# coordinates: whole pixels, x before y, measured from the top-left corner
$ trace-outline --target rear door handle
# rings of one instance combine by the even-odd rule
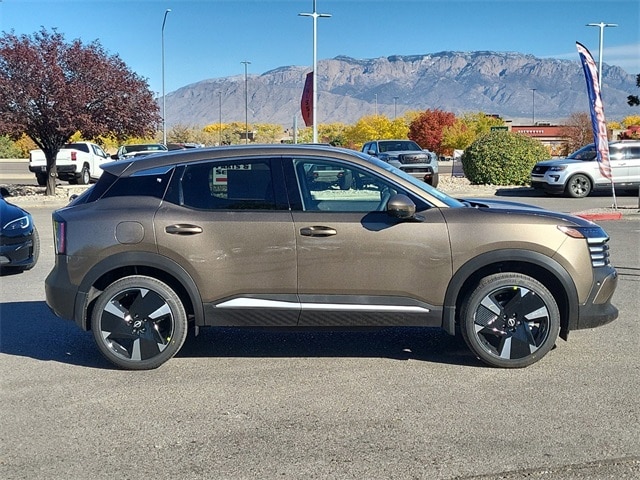
[[[300,229],[300,233],[302,236],[321,237],[326,237],[330,236],[337,235],[337,231],[331,227],[319,226],[312,226],[308,227],[304,227]]]
[[[170,225],[165,228],[166,233],[170,234],[183,235],[192,235],[202,233],[203,231],[202,227],[196,225],[184,224],[173,224],[175,225]]]

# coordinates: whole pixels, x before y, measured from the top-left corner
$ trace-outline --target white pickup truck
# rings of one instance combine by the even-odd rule
[[[56,171],[58,178],[71,184],[89,184],[91,180],[96,180],[101,176],[102,172],[101,164],[113,161],[108,154],[99,146],[90,142],[81,141],[64,145],[59,151],[56,157]],[[38,184],[42,186],[46,185],[47,180],[46,163],[46,159],[43,150],[30,150],[29,171],[35,174]]]

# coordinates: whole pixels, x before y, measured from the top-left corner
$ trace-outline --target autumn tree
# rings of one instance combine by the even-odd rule
[[[110,57],[97,41],[84,45],[78,38],[68,44],[63,35],[54,30],[50,32],[43,28],[31,36],[5,33],[0,37],[0,132],[16,137],[25,132],[43,151],[47,160],[47,195],[55,193],[56,156],[59,150],[77,130],[87,139],[95,139],[101,135],[112,135],[118,139],[131,135],[147,135],[153,133],[160,119],[157,105],[146,81],[131,71],[117,55]]]
[[[640,99],[638,95],[629,95],[627,98],[627,102],[629,106],[639,106],[640,104]],[[640,75],[639,73],[636,77],[636,85],[639,89],[640,87]]]
[[[570,153],[582,147],[583,146],[593,142],[593,130],[590,113],[585,112],[573,112],[559,130],[559,134],[566,139],[566,150],[564,154]]]
[[[255,142],[260,143],[279,143],[284,133],[283,125],[275,124],[254,124],[255,138]]]
[[[384,115],[371,115],[360,118],[353,126],[346,128],[345,133],[346,144],[352,148],[359,149],[365,143],[372,140],[387,139],[402,139],[407,138],[408,130],[408,124],[403,116],[392,120]]]
[[[488,115],[482,112],[467,113],[457,118],[452,126],[444,127],[441,146],[449,154],[455,149],[464,150],[477,139],[491,132],[491,127],[504,125],[504,121],[496,116]]]
[[[442,145],[443,135],[443,130],[447,127],[454,125],[456,117],[453,113],[444,111],[437,109],[427,109],[418,116],[409,126],[408,137],[416,142],[423,148],[438,153],[442,153],[443,149]]]

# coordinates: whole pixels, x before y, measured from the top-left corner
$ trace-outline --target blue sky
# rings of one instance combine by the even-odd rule
[[[314,11],[312,0],[0,0],[0,31],[31,35],[43,26],[48,29],[55,28],[69,40],[78,38],[87,43],[97,39],[110,54],[118,54],[132,70],[148,80],[151,91],[160,93],[162,88],[162,22],[166,8],[172,10],[167,17],[164,33],[165,55],[165,93],[204,79],[244,74],[243,60],[249,61],[248,74],[260,74],[280,66],[293,65],[308,66],[312,64],[313,19],[297,15]],[[331,18],[318,18],[317,54],[319,60],[344,55],[360,59],[399,55],[411,55],[453,51],[485,51],[514,52],[579,61],[574,42],[583,43],[598,61],[599,28],[584,26],[588,23],[617,23],[618,27],[604,29],[604,63],[619,66],[632,75],[640,73],[640,1],[631,0],[317,0],[317,12],[330,14]]]

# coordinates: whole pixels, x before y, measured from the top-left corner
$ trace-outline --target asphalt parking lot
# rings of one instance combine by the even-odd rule
[[[523,370],[492,370],[475,359],[460,340],[433,329],[392,329],[352,332],[275,332],[237,329],[203,330],[198,338],[190,339],[178,355],[157,371],[126,372],[113,369],[98,353],[90,334],[52,315],[44,303],[44,279],[54,263],[50,216],[53,205],[29,207],[42,236],[42,253],[38,266],[26,273],[0,277],[0,477],[5,479],[202,478],[286,478],[567,479],[640,478],[640,364],[639,353],[640,215],[625,215],[621,220],[601,222],[611,237],[612,259],[621,276],[614,300],[621,313],[616,321],[597,329],[572,332],[568,342],[559,340],[556,349],[539,362]],[[523,200],[564,211],[567,199],[510,196],[509,200]]]

